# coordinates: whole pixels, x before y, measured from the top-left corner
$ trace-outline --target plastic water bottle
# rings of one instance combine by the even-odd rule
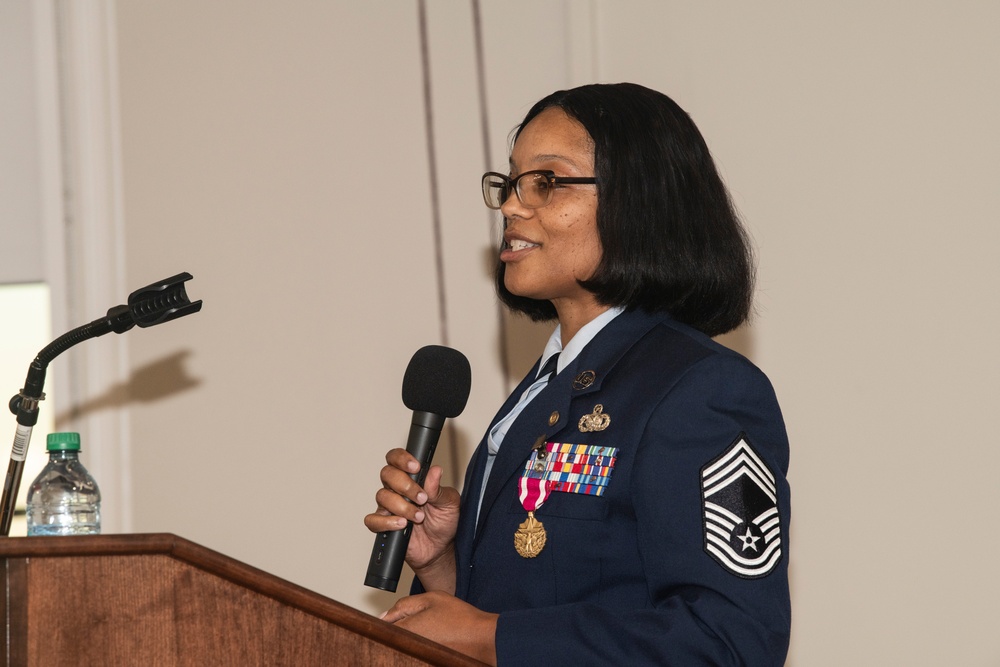
[[[76,432],[50,433],[46,441],[50,461],[31,485],[27,499],[28,536],[100,534],[100,492],[96,482],[79,460],[80,436]]]

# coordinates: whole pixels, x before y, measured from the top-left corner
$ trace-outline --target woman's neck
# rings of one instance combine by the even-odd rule
[[[552,302],[556,309],[560,326],[560,338],[564,348],[581,328],[604,312],[608,310],[610,306],[598,303],[595,298],[584,302],[560,303]]]

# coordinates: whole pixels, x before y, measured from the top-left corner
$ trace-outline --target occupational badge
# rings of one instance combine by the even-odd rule
[[[572,385],[573,389],[577,390],[577,391],[585,389],[591,386],[596,379],[596,373],[592,370],[587,370],[578,374],[574,379]]]
[[[603,404],[596,404],[592,413],[585,415],[579,420],[578,427],[580,432],[593,432],[605,430],[609,425],[611,421],[610,415],[603,413]]]
[[[744,578],[761,578],[771,573],[782,558],[780,519],[777,503],[777,490],[774,475],[747,440],[742,432],[736,440],[722,455],[705,465],[701,471],[704,529],[704,549],[710,556],[731,573]]]

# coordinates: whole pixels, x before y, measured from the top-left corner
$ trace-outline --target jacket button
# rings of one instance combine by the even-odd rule
[[[549,425],[551,426],[556,424],[559,420],[560,416],[558,411],[553,411],[549,418]]]

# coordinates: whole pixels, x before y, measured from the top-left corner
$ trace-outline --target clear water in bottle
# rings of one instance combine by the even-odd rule
[[[100,491],[93,478],[79,460],[80,438],[78,433],[53,433],[48,436],[47,449],[51,460],[32,483],[27,498],[28,536],[100,534]]]

